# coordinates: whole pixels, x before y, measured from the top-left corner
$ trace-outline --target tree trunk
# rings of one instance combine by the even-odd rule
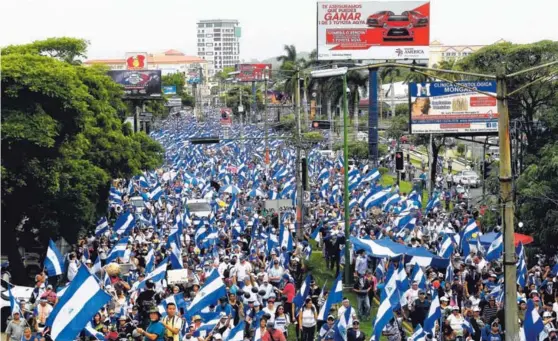
[[[391,114],[392,118],[395,117],[395,89],[393,81],[393,75],[392,73],[391,80],[390,93],[391,105],[390,103],[391,109]]]

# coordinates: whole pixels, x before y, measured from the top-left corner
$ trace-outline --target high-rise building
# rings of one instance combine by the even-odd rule
[[[213,76],[217,72],[222,71],[224,67],[233,66],[240,62],[239,54],[240,54],[239,42],[241,34],[238,20],[214,19],[216,20],[202,20],[197,23],[197,37],[198,55],[202,58],[208,61],[213,68],[209,70],[209,76]]]

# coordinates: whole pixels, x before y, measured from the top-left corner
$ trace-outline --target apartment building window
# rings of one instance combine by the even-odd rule
[[[211,56],[213,55],[213,52],[206,52],[206,55]]]
[[[221,29],[217,28],[215,28],[214,31],[214,33],[220,33],[221,31]]]
[[[212,38],[214,36],[211,34],[206,34],[207,39],[208,38]]]
[[[209,47],[213,47],[213,43],[206,43],[205,46]]]

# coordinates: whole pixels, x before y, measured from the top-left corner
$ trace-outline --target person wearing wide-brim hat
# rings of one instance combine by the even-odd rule
[[[144,337],[144,341],[164,341],[165,329],[164,325],[160,321],[161,315],[157,307],[153,307],[148,311],[150,322],[146,330],[139,328],[136,329],[137,333],[138,333]]]

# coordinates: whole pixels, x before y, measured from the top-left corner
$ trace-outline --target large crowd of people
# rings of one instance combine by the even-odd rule
[[[281,140],[270,138],[270,164],[265,164],[265,152],[261,140],[223,141],[219,144],[195,145],[186,143],[196,132],[215,128],[184,120],[179,129],[171,127],[151,134],[166,147],[166,162],[162,168],[131,179],[115,180],[111,189],[110,210],[95,231],[83,236],[65,256],[64,274],[52,276],[46,271],[36,276],[32,295],[10,319],[6,332],[8,341],[52,339],[49,317],[81,267],[87,267],[111,298],[100,310],[91,313],[91,319],[75,339],[108,340],[236,341],[333,340],[363,341],[382,336],[390,340],[498,341],[504,339],[503,272],[501,253],[493,247],[501,236],[487,242],[481,238],[495,227],[481,227],[478,210],[460,203],[444,205],[443,193],[436,193],[424,204],[420,188],[405,192],[397,186],[383,187],[379,173],[367,165],[357,165],[350,170],[350,238],[361,243],[350,243],[350,264],[345,263],[344,248],[347,243],[343,221],[342,170],[340,156],[332,159],[312,151],[308,156],[310,187],[304,199],[298,197],[294,177],[295,151]],[[556,340],[558,304],[557,275],[551,260],[541,257],[533,267],[519,274],[517,303],[519,308],[518,323],[525,322],[528,302],[533,303],[544,324],[544,330],[536,335],[540,341]],[[381,258],[375,244],[386,240],[424,252],[425,257],[441,261],[425,265],[400,254]],[[292,205],[275,210],[266,207],[266,201],[274,199],[304,200],[303,224],[299,226],[297,212]],[[326,284],[310,271],[314,257],[323,257],[326,269],[318,269],[336,278]],[[339,299],[336,286],[345,266],[350,266],[352,289],[345,288]],[[207,199],[211,212],[191,212],[187,203],[193,199]],[[397,295],[386,316],[381,305],[393,292]],[[169,265],[163,278],[151,276],[165,262]],[[222,283],[225,291],[217,297],[211,287],[216,282]],[[122,217],[130,214],[134,223],[121,229]],[[247,136],[261,137],[263,133],[255,128],[247,128]],[[373,336],[362,331],[364,323],[374,326]],[[398,277],[395,287],[390,279],[395,271]],[[207,302],[202,309],[194,309],[200,301]]]

